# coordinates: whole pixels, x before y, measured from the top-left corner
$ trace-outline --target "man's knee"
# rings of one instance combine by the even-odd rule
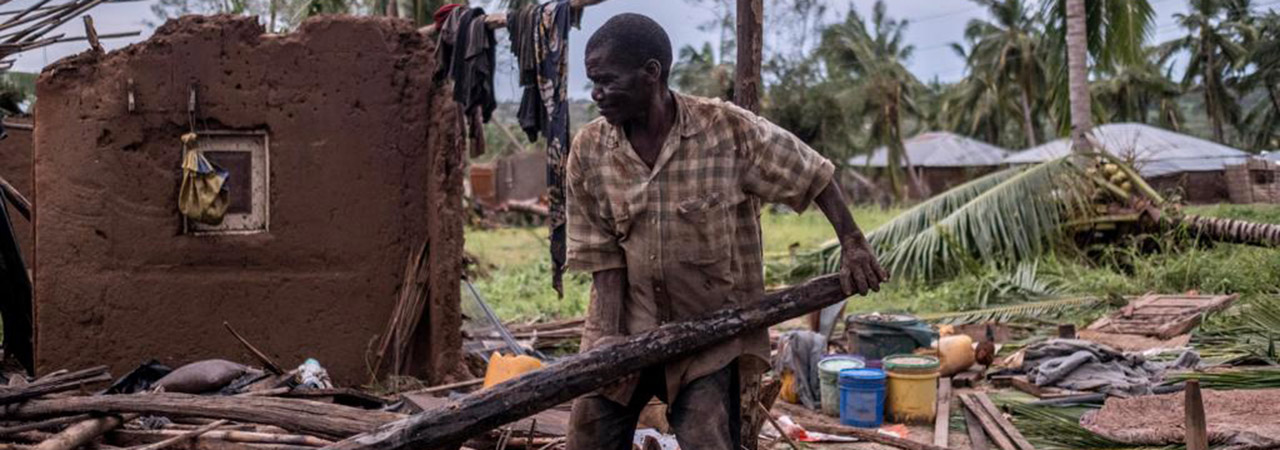
[[[631,443],[639,413],[599,395],[588,395],[576,399],[573,403],[570,418],[570,430],[566,444],[567,450],[626,450],[631,448]]]

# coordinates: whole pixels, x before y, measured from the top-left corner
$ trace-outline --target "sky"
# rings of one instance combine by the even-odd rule
[[[965,24],[972,19],[987,17],[985,9],[969,0],[888,0],[888,14],[894,18],[911,20],[906,35],[907,41],[916,47],[914,56],[908,63],[908,68],[922,80],[956,81],[964,76],[964,63],[949,47],[948,43],[961,41]],[[587,98],[585,70],[582,63],[585,43],[590,34],[610,17],[623,12],[647,14],[665,27],[676,50],[686,45],[701,47],[704,42],[718,43],[718,32],[699,30],[699,26],[716,18],[711,1],[693,2],[686,0],[609,0],[585,10],[581,29],[571,31],[570,39],[570,97]],[[138,30],[143,34],[137,37],[103,41],[108,50],[122,47],[146,38],[154,31],[153,24],[158,21],[150,9],[155,0],[142,0],[100,6],[91,12],[99,34]],[[36,72],[49,63],[86,49],[88,45],[84,41],[54,45],[18,56],[14,71]],[[1172,14],[1186,11],[1188,0],[1151,0],[1157,14],[1154,42],[1162,42],[1181,34]],[[499,54],[499,71],[496,90],[500,100],[519,99],[510,53]],[[849,7],[855,7],[867,17],[875,0],[829,1],[828,19],[835,20],[844,16]],[[83,36],[83,22],[72,21],[55,32],[73,36]],[[1259,9],[1280,8],[1280,0],[1254,0]],[[20,9],[38,0],[16,0],[5,5],[4,10]],[[769,49],[771,37],[787,31],[770,29],[766,22],[765,43]],[[505,41],[506,33],[499,32],[498,38]],[[766,7],[777,0],[765,0]],[[487,0],[479,0],[475,3],[485,4]]]

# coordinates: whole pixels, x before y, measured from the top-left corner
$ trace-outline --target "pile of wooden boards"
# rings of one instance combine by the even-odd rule
[[[96,367],[73,372],[59,371],[29,382],[21,375],[11,373],[9,386],[0,389],[0,441],[10,448],[33,448],[39,450],[68,450],[89,444],[102,447],[127,446],[155,450],[163,448],[236,448],[323,447],[343,438],[373,429],[378,425],[403,418],[404,414],[380,410],[390,402],[377,396],[349,389],[300,389],[259,384],[260,388],[235,395],[199,395],[157,392],[126,394],[91,394],[111,380],[106,367]]]

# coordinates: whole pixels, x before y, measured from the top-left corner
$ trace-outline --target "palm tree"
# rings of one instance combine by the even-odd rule
[[[1136,62],[1142,58],[1142,48],[1152,28],[1155,13],[1147,0],[1055,0],[1044,3],[1047,18],[1046,33],[1053,45],[1047,55],[1050,65],[1057,68],[1054,86],[1054,97],[1060,120],[1069,117],[1073,148],[1080,153],[1092,150],[1086,136],[1093,126],[1092,117],[1093,110],[1088,83],[1088,61],[1090,56],[1099,69],[1109,69],[1122,62]]]
[[[1235,32],[1244,24],[1227,18],[1229,0],[1189,0],[1191,11],[1187,14],[1175,14],[1176,21],[1188,32],[1187,36],[1163,43],[1165,53],[1187,51],[1189,58],[1182,82],[1185,88],[1195,87],[1200,90],[1203,96],[1205,112],[1212,126],[1215,139],[1219,142],[1225,142],[1224,125],[1229,123],[1236,127],[1240,123],[1241,113],[1237,100],[1229,88],[1227,80],[1244,62],[1248,52],[1244,46],[1236,40]]]
[[[1148,123],[1150,114],[1154,111],[1156,115],[1155,122],[1174,131],[1181,130],[1183,119],[1176,99],[1183,91],[1161,69],[1166,66],[1166,58],[1155,58],[1158,48],[1149,48],[1144,52],[1149,56],[1136,63],[1122,63],[1113,69],[1102,74],[1101,78],[1090,85],[1095,98],[1108,113],[1104,118],[1110,122],[1133,122]]]
[[[1253,131],[1252,144],[1257,148],[1280,147],[1280,86],[1280,57],[1280,13],[1273,11],[1257,19],[1256,25],[1257,37],[1251,50],[1248,60],[1255,70],[1241,79],[1241,87],[1248,91],[1260,89],[1265,91],[1266,99],[1253,106],[1245,119]]]
[[[885,2],[878,0],[874,7],[869,28],[855,8],[850,10],[844,22],[833,25],[824,30],[819,48],[832,80],[842,87],[840,97],[846,108],[847,119],[855,123],[870,119],[866,126],[871,144],[884,146],[889,149],[887,171],[895,197],[900,200],[906,198],[900,174],[904,165],[918,192],[924,193],[906,155],[903,140],[903,115],[919,115],[913,99],[923,86],[902,64],[910,58],[914,47],[904,44],[904,33],[908,22],[887,18]]]
[[[974,44],[968,56],[968,66],[971,73],[978,71],[987,72],[989,77],[993,80],[1001,97],[1011,92],[1005,85],[1016,85],[1016,94],[1020,103],[1018,107],[1021,118],[1021,125],[1028,147],[1037,145],[1038,127],[1033,117],[1037,105],[1039,93],[1044,91],[1047,70],[1041,54],[1043,33],[1038,21],[1028,5],[1021,0],[977,0],[990,11],[993,21],[974,19],[966,26],[965,37]]]
[[[711,44],[707,41],[700,50],[688,44],[679,50],[679,56],[671,70],[674,84],[685,93],[707,97],[715,97],[728,100],[733,98],[733,79],[734,69],[733,65],[722,62],[717,62]]]

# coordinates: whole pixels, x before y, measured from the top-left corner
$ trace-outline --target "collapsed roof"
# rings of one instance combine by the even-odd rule
[[[1221,171],[1227,165],[1244,163],[1250,155],[1243,151],[1217,143],[1143,124],[1134,123],[1103,124],[1095,128],[1092,135],[1096,143],[1117,157],[1132,162],[1142,176],[1151,177],[1183,172]],[[1062,138],[1009,156],[1004,162],[1010,164],[1024,164],[1041,162],[1067,155],[1070,151],[1070,139]]]
[[[1005,149],[970,138],[947,132],[926,132],[904,141],[906,155],[914,167],[961,167],[994,166],[1000,165],[1009,152]],[[848,162],[850,165],[880,168],[888,166],[888,148],[881,146],[870,155],[862,155],[851,157]]]

